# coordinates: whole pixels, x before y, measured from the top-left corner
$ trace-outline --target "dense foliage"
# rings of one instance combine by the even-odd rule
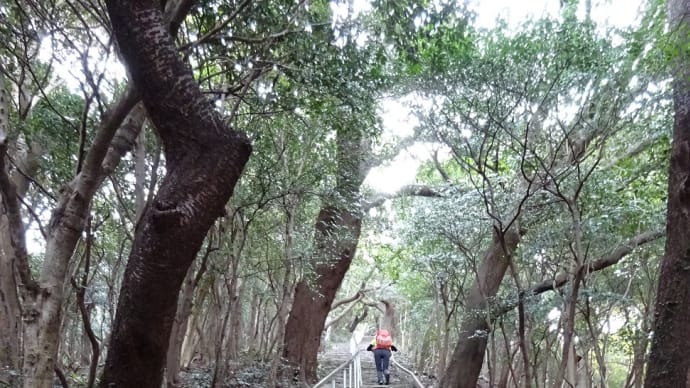
[[[210,385],[223,386],[241,362],[268,363],[266,379],[278,380],[286,322],[298,281],[314,281],[314,269],[328,260],[316,254],[315,224],[321,209],[332,205],[363,217],[355,258],[337,295],[350,303],[332,305],[324,340],[345,341],[357,325],[364,331],[381,324],[383,299],[395,305],[396,342],[417,370],[439,378],[451,366],[453,347],[462,340],[457,328],[475,311],[468,307],[472,286],[484,282],[480,268],[495,237],[517,227],[521,236],[496,295],[487,295],[488,346],[481,378],[496,384],[512,381],[542,387],[564,378],[606,386],[641,386],[652,323],[657,271],[663,248],[672,112],[669,63],[678,54],[667,43],[664,3],[654,0],[641,4],[640,16],[631,26],[615,27],[593,17],[591,2],[565,1],[559,13],[521,21],[516,28],[501,19],[490,29],[475,28],[473,6],[460,1],[355,1],[202,1],[168,22],[182,58],[189,64],[202,91],[230,125],[249,135],[254,150],[224,214],[214,223],[183,284],[168,355],[169,384],[182,366],[207,371]],[[49,263],[51,231],[69,199],[109,117],[108,109],[122,100],[129,81],[119,62],[106,9],[96,1],[0,2],[0,84],[7,92],[7,126],[0,128],[3,174],[17,191],[1,190],[0,232],[12,231],[10,192],[18,199],[30,274],[37,280],[53,269]],[[58,354],[56,367],[73,386],[92,385],[98,358],[93,346],[106,353],[126,262],[142,212],[151,204],[167,168],[160,137],[151,122],[125,121],[136,129],[134,138],[113,137],[110,147],[123,156],[103,162],[103,177],[88,204],[88,217],[66,262]],[[396,163],[398,155],[413,155],[420,168],[412,174],[417,183],[381,193],[358,175]],[[21,382],[21,330],[3,324],[0,334],[12,340],[0,343],[15,355],[1,359],[0,385]],[[18,270],[0,279],[16,293],[1,299],[10,322],[22,314],[26,281]],[[22,248],[3,236],[0,240],[1,268],[13,268]],[[389,124],[396,119],[415,123],[413,133],[402,135]],[[383,114],[383,104],[404,101],[405,111]],[[161,1],[167,18],[182,1]]]

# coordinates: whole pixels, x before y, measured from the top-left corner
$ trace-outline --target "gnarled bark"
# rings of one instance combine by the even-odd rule
[[[133,143],[140,129],[144,114],[143,110],[132,110],[138,99],[137,94],[129,87],[124,95],[108,109],[103,118],[78,175],[66,186],[53,212],[47,233],[46,251],[39,278],[35,281],[27,270],[18,271],[22,280],[18,287],[20,292],[22,309],[24,358],[22,368],[25,388],[52,388],[59,341],[64,287],[66,280],[70,259],[81,236],[91,201],[96,191],[108,173],[112,171],[127,150],[126,144]],[[176,6],[175,11],[170,14],[171,20],[176,20],[188,11],[191,4],[185,0],[170,2]],[[28,260],[15,252],[15,259],[19,268],[28,268]],[[23,233],[23,224],[11,228],[13,233]]]
[[[178,294],[183,280],[213,222],[224,213],[224,207],[231,196],[251,151],[248,139],[242,134],[227,127],[220,116],[202,94],[189,67],[182,62],[170,34],[164,26],[162,14],[156,1],[110,1],[106,2],[115,35],[130,74],[139,91],[150,118],[162,139],[167,167],[161,186],[152,203],[144,212],[138,226],[123,281],[101,387],[160,387],[171,328],[177,308]]]

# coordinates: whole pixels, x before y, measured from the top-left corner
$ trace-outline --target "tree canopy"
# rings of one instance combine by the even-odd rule
[[[201,386],[235,386],[246,368],[261,368],[257,387],[319,381],[318,355],[324,344],[347,340],[355,331],[390,325],[396,343],[414,369],[442,387],[511,386],[643,387],[647,360],[652,360],[647,384],[662,382],[660,351],[674,342],[657,333],[686,312],[655,320],[655,312],[675,299],[665,280],[681,272],[685,218],[683,125],[687,40],[684,35],[686,0],[640,1],[637,19],[621,26],[599,16],[615,14],[615,2],[565,1],[546,3],[553,11],[519,20],[498,17],[489,29],[476,23],[484,6],[455,0],[295,1],[8,1],[0,1],[0,386],[50,387],[57,378],[63,386],[152,385],[185,386],[198,371]],[[390,170],[403,157],[419,168],[397,178]],[[687,363],[679,362],[673,372],[687,377]]]

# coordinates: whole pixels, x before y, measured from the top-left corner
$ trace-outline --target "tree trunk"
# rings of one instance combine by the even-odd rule
[[[34,176],[39,166],[38,160],[41,152],[40,146],[30,146],[21,134],[15,142],[15,152],[12,158],[18,167],[11,174],[5,160],[8,142],[10,103],[9,93],[5,83],[4,75],[0,74],[0,139],[4,152],[0,152],[0,158],[4,158],[0,163],[2,179],[8,179],[5,189],[0,190],[0,378],[5,378],[10,385],[16,384],[13,374],[5,377],[3,371],[8,368],[16,371],[20,365],[21,308],[15,275],[17,271],[17,254],[16,249],[25,249],[21,247],[16,247],[17,242],[12,239],[21,236],[23,229],[14,235],[11,225],[13,214],[8,213],[9,206],[13,206],[2,199],[7,190],[14,186],[14,193],[17,198],[23,198],[28,190],[29,182],[28,177]]]
[[[645,359],[649,342],[648,336],[644,334],[649,333],[649,327],[648,323],[649,312],[648,308],[644,308],[645,313],[642,319],[642,325],[640,328],[640,333],[645,333],[642,335],[638,335],[636,340],[633,345],[633,362],[626,382],[625,387],[636,388],[643,388],[644,379]]]
[[[439,288],[439,295],[441,295],[443,306],[443,315],[441,321],[441,335],[439,335],[439,359],[437,369],[439,371],[438,375],[442,375],[446,368],[450,343],[450,333],[451,331],[450,322],[453,316],[455,309],[450,309],[447,302],[448,302],[446,292],[447,288],[444,286]]]
[[[516,225],[501,236],[497,233],[478,270],[477,277],[469,293],[459,333],[459,339],[448,366],[440,382],[440,388],[475,388],[481,370],[484,358],[489,330],[489,315],[490,301],[496,294],[509,264],[510,256],[517,246],[520,238]]]
[[[80,238],[88,212],[89,203],[104,176],[102,172],[101,162],[114,152],[109,149],[110,141],[127,114],[136,102],[133,93],[128,93],[108,112],[85,160],[83,169],[75,180],[66,187],[52,215],[49,227],[45,256],[38,281],[25,282],[20,288],[22,309],[24,358],[22,369],[25,388],[45,388],[52,387],[59,340],[64,287],[69,270],[69,261]]]
[[[396,318],[396,311],[393,302],[389,300],[383,300],[379,301],[384,305],[384,314],[379,324],[379,328],[383,329],[388,330],[392,337],[395,338],[397,329]]]
[[[4,368],[15,369],[19,368],[20,332],[20,317],[21,313],[14,274],[14,267],[11,259],[14,255],[9,237],[9,233],[7,217],[2,209],[4,207],[0,200],[0,377],[10,378],[3,373]]]
[[[585,271],[579,270],[575,275],[571,292],[568,296],[563,310],[563,349],[560,366],[552,387],[557,388],[563,386],[563,380],[569,388],[577,385],[577,379],[576,370],[577,364],[574,340],[575,332],[575,325],[577,310],[577,305],[579,290],[582,280],[582,273]]]
[[[45,256],[38,281],[30,277],[27,257],[16,256],[22,281],[19,287],[22,310],[24,358],[22,368],[25,388],[52,387],[58,347],[64,288],[70,259],[80,238],[92,198],[105,176],[112,172],[127,149],[122,146],[133,142],[141,127],[140,122],[143,118],[144,110],[131,110],[137,101],[137,96],[129,87],[123,97],[110,107],[104,115],[94,139],[83,161],[83,166],[75,179],[66,186],[52,213],[48,231]],[[175,33],[181,20],[191,8],[192,2],[170,1],[166,16],[170,30]],[[10,233],[23,232],[23,225],[19,224]],[[129,112],[129,121],[124,120]]]
[[[140,130],[135,142],[134,156],[135,166],[134,168],[135,184],[134,192],[135,196],[135,214],[133,224],[137,224],[143,213],[145,207],[146,201],[145,184],[146,186],[146,132]]]
[[[361,228],[361,218],[346,210],[333,207],[325,207],[320,212],[317,219],[315,241],[317,253],[315,255],[320,260],[315,260],[315,284],[311,285],[308,278],[301,280],[296,287],[293,305],[285,330],[285,344],[284,357],[290,362],[300,367],[302,376],[308,382],[314,382],[316,378],[317,354],[320,344],[320,338],[324,325],[337,291],[347,271],[354,256]]]
[[[242,323],[244,319],[244,314],[242,302],[245,298],[245,294],[247,286],[247,282],[238,278],[237,285],[236,303],[231,306],[231,312],[229,334],[228,343],[226,347],[229,360],[237,360],[239,357],[243,346],[242,335]]]
[[[227,302],[220,305],[219,310],[223,311],[223,305],[227,306],[218,327],[217,336],[218,337],[214,345],[214,355],[213,359],[215,364],[213,371],[211,382],[211,387],[215,388],[219,388],[223,386],[228,366],[228,360],[232,358],[231,352],[233,352],[231,340],[225,341],[229,334],[228,327],[233,317],[233,312],[240,303],[238,289],[242,280],[238,278],[237,267],[234,263],[238,263],[236,259],[233,259],[232,270],[232,275],[229,280],[226,276],[223,280],[227,293]]]
[[[371,166],[368,162],[371,152],[370,146],[358,128],[349,128],[346,124],[338,127],[336,137],[338,170],[333,198],[323,205],[317,217],[315,226],[314,249],[310,262],[313,267],[313,272],[297,283],[292,307],[285,326],[283,355],[289,363],[299,367],[302,377],[308,382],[314,382],[316,378],[317,355],[326,319],[338,290],[355,254],[361,230],[361,212],[359,194],[360,187]]]
[[[145,107],[163,142],[167,173],[152,203],[147,207],[135,232],[134,240],[122,285],[107,358],[101,382],[102,387],[160,387],[172,323],[175,316],[180,286],[208,231],[217,218],[224,214],[224,207],[231,195],[252,149],[245,136],[227,127],[220,116],[200,92],[190,68],[181,61],[171,36],[164,26],[158,1],[122,1],[108,0],[106,4],[116,38],[130,74],[142,97]]]
[[[428,361],[431,357],[431,340],[433,328],[433,325],[429,325],[421,339],[421,343],[417,351],[417,356],[415,362],[415,368],[421,371],[425,371],[429,369]],[[436,369],[430,371],[430,373],[437,373]]]
[[[285,223],[283,253],[284,254],[283,261],[284,270],[278,294],[276,303],[277,333],[276,337],[279,341],[285,336],[285,328],[291,304],[292,292],[295,280],[292,261],[294,245],[295,213],[297,200],[291,201],[287,198],[283,198],[283,204],[285,211]],[[273,356],[271,363],[271,367],[269,381],[276,384],[279,378],[280,366],[282,362],[282,355],[285,351],[283,342],[283,346]],[[287,160],[284,156],[284,166],[287,170]]]
[[[19,367],[20,347],[20,318],[21,312],[14,274],[15,270],[13,261],[14,251],[10,237],[9,223],[3,202],[0,197],[0,379],[5,379],[10,386],[15,384],[10,374],[4,375],[5,367],[16,371]],[[4,153],[0,158],[5,158]]]
[[[181,354],[182,346],[187,331],[187,327],[192,310],[194,293],[199,280],[206,268],[205,261],[208,255],[203,260],[197,276],[193,274],[193,267],[191,267],[185,279],[179,301],[179,305],[177,310],[171,331],[169,346],[166,358],[166,386],[175,388],[178,384],[177,378],[180,368]]]
[[[211,360],[212,350],[211,346],[205,346],[211,341],[209,333],[213,333],[213,330],[205,330],[208,328],[207,324],[210,320],[215,323],[220,320],[219,313],[215,308],[209,306],[211,302],[205,302],[206,299],[212,298],[210,288],[213,288],[213,282],[204,282],[204,286],[201,289],[195,300],[195,305],[199,306],[193,314],[188,324],[182,347],[180,366],[188,366],[195,362]]]
[[[673,88],[673,95],[675,112],[669,174],[667,213],[667,220],[665,252],[660,269],[652,342],[645,387],[685,387],[690,360],[687,356],[687,350],[690,344],[690,266],[690,182],[687,177],[690,172],[690,67],[687,62],[689,57],[686,47],[689,40],[688,16],[690,12],[690,0],[670,0],[668,4],[668,16],[670,28],[676,39],[675,70]]]

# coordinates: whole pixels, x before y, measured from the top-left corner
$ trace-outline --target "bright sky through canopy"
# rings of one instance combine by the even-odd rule
[[[475,28],[484,29],[490,29],[494,27],[498,18],[502,19],[508,23],[509,28],[514,29],[527,19],[545,16],[557,17],[560,7],[560,0],[470,0],[469,8],[477,14],[474,23]],[[388,165],[377,167],[371,171],[365,182],[376,191],[390,193],[394,192],[404,185],[414,183],[417,170],[423,160],[427,159],[429,153],[426,146],[419,145],[413,145],[399,155]],[[623,28],[639,22],[641,0],[592,0],[591,18],[605,31],[608,27]],[[410,110],[399,102],[386,100],[381,105],[381,114],[383,119],[385,131],[389,131],[396,136],[403,137],[411,135],[416,121],[410,114]],[[355,10],[364,10],[368,8],[364,0],[355,0]],[[578,10],[578,16],[583,17],[585,13],[583,1]]]

